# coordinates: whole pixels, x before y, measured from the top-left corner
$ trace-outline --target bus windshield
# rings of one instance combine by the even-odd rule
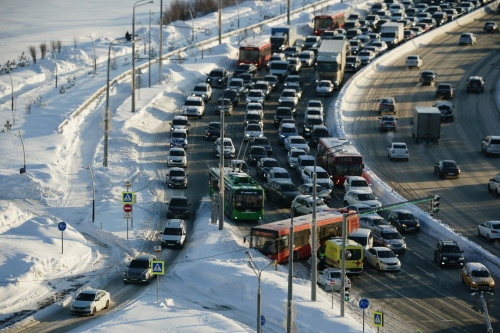
[[[240,49],[239,52],[239,60],[242,61],[258,61],[259,59],[259,50],[244,50]]]
[[[263,200],[262,191],[241,191],[236,193],[235,198],[235,207],[237,210],[254,211],[258,211],[262,210]]]
[[[252,236],[252,248],[259,250],[262,254],[267,255],[277,255],[278,253],[277,247],[276,244],[277,243],[275,239],[278,236],[274,236],[270,235],[269,237],[261,236],[257,236],[254,234]],[[254,231],[254,233],[259,233],[258,232],[258,231]]]
[[[316,18],[314,22],[314,29],[331,29],[332,27],[333,22],[332,18]]]
[[[358,176],[362,175],[362,169],[363,171],[362,164],[360,163],[355,163],[351,164],[347,163],[339,164],[335,163],[337,164],[334,164],[335,175],[338,176]]]

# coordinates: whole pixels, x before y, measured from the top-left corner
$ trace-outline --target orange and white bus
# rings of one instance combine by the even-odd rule
[[[319,36],[325,31],[330,30],[334,30],[338,28],[342,28],[344,25],[346,20],[345,17],[345,13],[337,13],[327,12],[314,16],[314,27],[313,33],[315,36]]]
[[[271,44],[269,39],[259,41],[255,41],[241,45],[240,44],[239,50],[239,54],[238,65],[243,64],[254,64],[258,69],[264,68],[267,64],[271,56]]]

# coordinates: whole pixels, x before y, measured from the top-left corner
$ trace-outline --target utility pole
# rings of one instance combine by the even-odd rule
[[[345,269],[346,245],[346,241],[347,231],[346,233],[347,225],[347,214],[343,213],[342,224],[342,250],[341,257],[342,255],[341,266],[341,287],[340,291],[341,297],[340,301],[341,313],[341,317],[345,317],[345,277],[346,273]]]
[[[222,19],[221,21],[222,13],[222,0],[219,0],[218,3],[218,17],[219,35],[219,46],[222,42]]]
[[[316,188],[317,184],[316,163],[316,157],[315,159],[315,166],[313,176],[313,206],[312,219],[311,242],[312,240],[311,249],[312,262],[311,277],[311,300],[316,302],[317,298],[317,264],[318,266],[317,259],[317,237],[316,214]]]
[[[221,129],[220,130],[220,152],[219,150],[220,155],[219,178],[219,191],[220,189],[219,198],[219,208],[220,212],[219,221],[219,230],[224,230],[224,188],[225,184],[224,175],[225,175],[224,170],[224,108],[222,108],[220,112]],[[224,106],[224,93],[222,96],[222,102]]]
[[[162,82],[162,54],[163,46],[162,48],[163,36],[163,31],[162,27],[163,23],[163,0],[160,0],[160,18],[159,29],[160,27],[159,36],[159,83],[161,86]]]
[[[289,244],[288,257],[289,255],[288,262],[288,291],[287,302],[286,333],[292,333],[292,310],[293,288],[293,264],[294,230],[293,222],[295,211],[293,206],[291,209],[291,219],[289,233]]]

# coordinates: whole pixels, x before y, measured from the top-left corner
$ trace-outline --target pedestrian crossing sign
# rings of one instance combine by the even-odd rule
[[[381,312],[373,312],[373,325],[379,327],[383,327],[383,313]]]
[[[152,261],[151,264],[151,270],[152,274],[164,274],[164,262],[162,261]]]
[[[135,202],[135,196],[134,192],[122,192],[122,203],[125,204],[134,204]]]

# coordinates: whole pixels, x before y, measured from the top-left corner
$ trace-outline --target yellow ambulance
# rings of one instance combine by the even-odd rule
[[[346,247],[346,253],[345,266],[346,274],[361,274],[363,270],[363,263],[364,257],[363,246],[354,241],[350,239],[346,239],[345,243]],[[342,264],[342,238],[338,237],[327,240],[323,245],[323,250],[326,256],[326,263],[325,263],[327,267],[336,267],[340,268]]]

